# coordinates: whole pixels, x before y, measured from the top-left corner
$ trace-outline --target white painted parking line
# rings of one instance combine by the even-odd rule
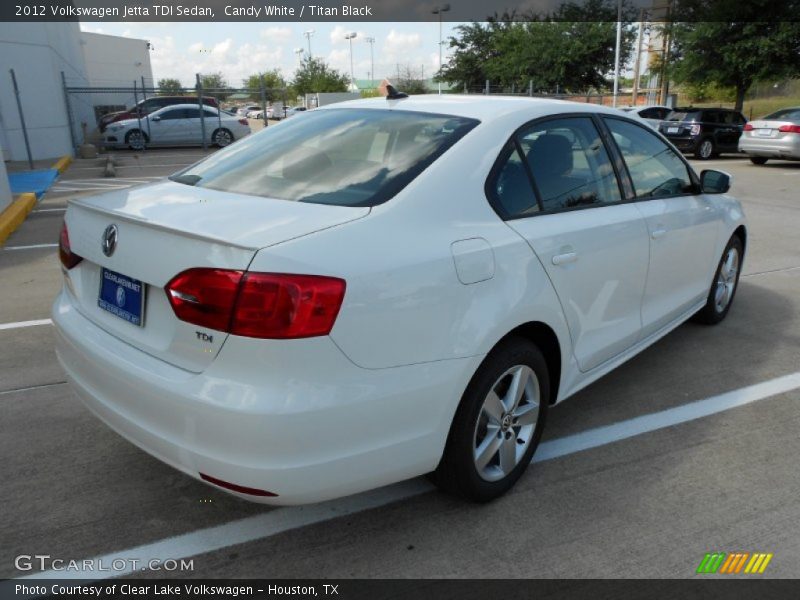
[[[36,249],[57,247],[58,244],[53,243],[51,244],[41,244],[18,246],[12,246],[0,247],[0,250],[10,250],[8,251],[23,250]]]
[[[62,212],[66,211],[66,207],[62,207],[64,208],[51,208],[37,209],[31,212],[35,213],[39,213],[58,212]]]
[[[15,322],[0,324],[0,330],[6,330],[22,328],[45,325],[52,325],[52,319],[40,319],[38,320],[32,320],[19,322]]]
[[[240,544],[270,537],[276,534],[374,508],[419,495],[434,489],[432,485],[419,478],[346,498],[308,506],[276,508],[262,514],[195,531],[125,550],[121,550],[94,558],[85,564],[97,565],[90,571],[45,571],[30,574],[17,579],[89,579],[98,580],[128,575],[136,572],[136,565],[147,565],[150,561],[179,560]],[[609,444],[646,433],[702,418],[800,388],[800,371],[788,375],[673,408],[542,443],[533,462],[541,462]],[[101,566],[110,564],[120,557],[125,557],[126,569],[117,571],[101,570]]]

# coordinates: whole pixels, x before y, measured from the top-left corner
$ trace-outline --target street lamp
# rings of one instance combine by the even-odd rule
[[[349,40],[350,46],[350,51],[351,73],[351,85],[355,85],[354,77],[353,58],[352,40],[357,37],[357,32],[351,32],[346,34],[344,39]]]
[[[302,65],[302,54],[306,51],[302,48],[294,48],[294,53],[298,55],[298,63],[301,67]]]
[[[616,35],[614,68],[613,93],[612,107],[617,108],[617,99],[619,91],[620,58],[621,37],[622,29],[622,0],[618,0],[617,11]]]
[[[309,30],[304,31],[303,35],[307,38],[308,48],[308,53],[310,59],[312,57],[311,48],[311,38],[315,34],[315,30],[311,29]]]
[[[437,6],[432,10],[432,14],[438,15],[439,19],[439,71],[441,71],[442,67],[442,13],[450,11],[450,4],[442,4],[444,5]],[[438,83],[438,93],[441,94],[442,92],[441,79]]]
[[[374,56],[373,51],[374,47],[375,39],[374,37],[368,37],[364,40],[370,44],[371,69],[370,76],[370,85],[372,85],[372,81],[375,79],[374,66]]]

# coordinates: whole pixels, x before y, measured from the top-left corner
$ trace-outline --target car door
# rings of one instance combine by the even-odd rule
[[[167,108],[159,111],[155,114],[148,116],[150,131],[151,143],[158,144],[176,144],[180,138],[181,122],[184,116],[184,110],[181,108]]]
[[[718,215],[713,203],[699,191],[699,185],[685,160],[657,136],[639,124],[605,115],[603,119],[611,133],[617,148],[622,156],[636,196],[636,206],[646,221],[649,235],[649,267],[642,305],[642,336],[646,337],[676,319],[707,296],[712,271],[718,257],[713,256],[716,246]]]
[[[570,330],[575,358],[581,371],[589,371],[634,345],[639,338],[641,326],[640,306],[648,267],[648,235],[644,220],[633,204],[623,202],[615,167],[609,158],[608,151],[592,117],[587,114],[539,120],[518,132],[513,141],[513,152],[509,148],[504,173],[498,180],[494,194],[501,200],[499,211],[508,219],[508,225],[525,238],[542,263],[556,291]],[[526,198],[519,192],[509,193],[509,189],[523,189],[532,182],[533,195]]]
[[[719,136],[721,149],[731,152],[738,152],[738,140],[742,134],[745,122],[744,117],[734,111],[722,111],[720,116],[721,120],[720,132]]]

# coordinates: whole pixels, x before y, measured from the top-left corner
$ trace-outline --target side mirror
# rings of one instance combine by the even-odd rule
[[[161,120],[161,117],[157,115],[152,117],[151,116],[151,120],[155,122],[157,122]]]
[[[710,194],[719,194],[728,192],[732,183],[732,176],[725,172],[714,170],[703,170],[700,175],[702,192]]]

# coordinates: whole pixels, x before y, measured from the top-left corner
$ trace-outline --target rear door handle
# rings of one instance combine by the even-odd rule
[[[552,264],[557,266],[566,264],[571,263],[577,261],[578,255],[575,251],[562,254],[552,256]]]
[[[651,232],[651,237],[654,241],[661,238],[667,233],[666,229],[656,229]]]

